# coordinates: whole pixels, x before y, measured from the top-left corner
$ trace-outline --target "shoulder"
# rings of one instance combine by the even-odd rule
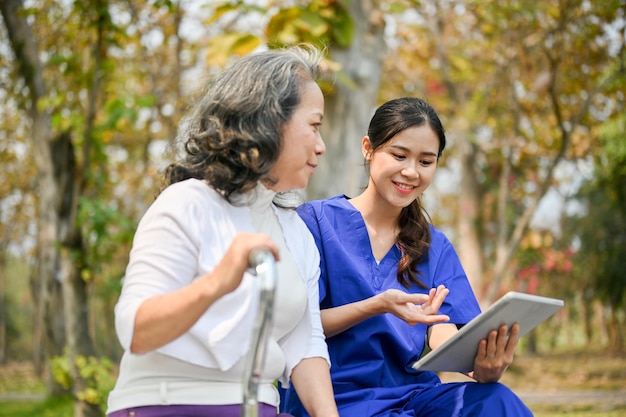
[[[435,260],[441,258],[447,258],[451,255],[456,256],[456,251],[452,243],[445,233],[442,230],[432,225],[430,226],[431,232],[431,242],[429,250],[429,256],[431,260]]]
[[[330,198],[308,201],[300,205],[297,209],[298,214],[304,217],[313,217],[318,218],[324,215],[345,210],[348,203],[348,198],[344,195],[338,195]]]
[[[319,266],[319,255],[315,241],[310,229],[302,218],[298,214],[295,210],[275,207],[275,212],[281,225],[285,239],[291,251],[294,258],[301,268],[301,272],[306,279],[310,279],[312,277],[316,277],[315,272]]]
[[[431,245],[435,246],[446,245],[450,244],[450,241],[443,231],[431,224],[430,226],[431,236]]]
[[[231,205],[218,193],[204,181],[193,179],[190,179],[172,184],[167,187],[159,194],[146,213],[146,217],[164,215],[170,217],[176,218],[182,221],[193,218],[197,219],[209,212],[227,211]]]
[[[173,200],[179,202],[192,201],[200,199],[203,200],[225,200],[211,187],[206,182],[196,179],[187,179],[167,186],[160,194],[157,198],[157,201],[162,200]]]
[[[224,206],[230,206],[230,203],[204,181],[196,179],[188,179],[170,185],[162,191],[155,202],[164,203],[175,206],[211,205]]]

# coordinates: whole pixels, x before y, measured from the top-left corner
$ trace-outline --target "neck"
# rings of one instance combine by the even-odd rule
[[[384,203],[382,199],[369,190],[372,188],[368,188],[361,194],[349,201],[359,210],[367,225],[371,226],[378,230],[385,228],[392,230],[396,230],[401,211],[401,208],[400,208]]]
[[[372,254],[379,263],[383,258],[396,243],[398,234],[398,222],[400,209],[384,204],[376,204],[376,202],[380,202],[380,198],[372,198],[365,192],[349,201],[361,212],[369,236]]]

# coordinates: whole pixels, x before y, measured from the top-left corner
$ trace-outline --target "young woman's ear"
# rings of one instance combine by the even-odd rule
[[[371,158],[371,156],[373,152],[371,143],[368,136],[365,136],[362,140],[362,151],[364,159],[369,162]]]

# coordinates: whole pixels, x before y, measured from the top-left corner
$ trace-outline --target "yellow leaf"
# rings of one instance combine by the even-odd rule
[[[244,55],[251,52],[260,45],[261,41],[253,35],[246,33],[228,33],[221,35],[212,37],[209,41],[206,56],[207,65],[211,66],[224,67],[230,58],[234,55]]]

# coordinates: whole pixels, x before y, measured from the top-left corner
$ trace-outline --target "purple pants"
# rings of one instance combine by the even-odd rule
[[[107,417],[241,417],[241,405],[233,404],[235,405],[161,405],[136,407],[109,413]],[[277,414],[276,407],[267,404],[259,403],[259,417],[294,417],[290,414],[283,413]]]

